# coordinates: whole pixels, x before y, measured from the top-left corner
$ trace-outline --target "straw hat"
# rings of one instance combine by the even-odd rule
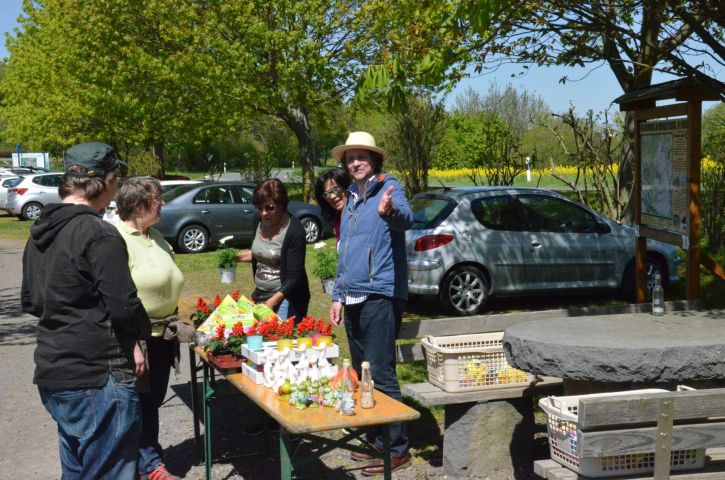
[[[359,131],[350,133],[344,145],[340,145],[332,149],[332,156],[339,161],[342,161],[343,156],[346,151],[354,149],[363,149],[372,151],[378,153],[383,156],[383,161],[387,160],[389,155],[387,151],[384,149],[377,147],[374,137],[370,133]]]

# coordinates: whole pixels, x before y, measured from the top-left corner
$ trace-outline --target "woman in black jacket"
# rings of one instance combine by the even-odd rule
[[[281,321],[295,315],[297,322],[306,316],[310,298],[309,286],[305,266],[306,242],[304,228],[298,220],[287,212],[288,196],[284,185],[279,179],[271,179],[263,182],[254,189],[252,200],[260,217],[251,249],[241,251],[238,256],[239,261],[252,263],[255,284],[256,288],[252,294],[252,299],[256,302],[263,302],[278,314]]]

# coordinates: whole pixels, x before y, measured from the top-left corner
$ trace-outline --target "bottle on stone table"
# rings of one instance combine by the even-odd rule
[[[661,284],[661,276],[659,273],[655,275],[655,283],[652,294],[652,316],[662,316],[664,313],[664,293],[663,288]]]
[[[371,376],[370,363],[364,360],[361,364],[360,398],[360,406],[363,408],[373,408],[375,403],[374,400],[374,384]]]

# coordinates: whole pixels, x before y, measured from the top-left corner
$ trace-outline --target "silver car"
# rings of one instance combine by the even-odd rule
[[[13,187],[9,188],[5,209],[23,220],[34,220],[39,218],[45,206],[50,203],[59,203],[61,200],[58,192],[58,188],[62,174],[60,173],[45,173],[41,174],[30,174],[22,176],[22,181]]]
[[[0,210],[6,210],[6,205],[7,199],[8,189],[15,186],[22,181],[22,177],[14,176],[8,176],[0,175]]]
[[[435,295],[446,311],[458,315],[471,315],[480,312],[491,295],[507,296],[552,291],[563,292],[586,289],[620,289],[629,296],[634,292],[634,261],[636,245],[634,228],[620,224],[583,205],[554,192],[535,188],[492,187],[446,189],[417,195],[410,202],[414,217],[413,228],[406,233],[410,294]],[[647,263],[648,289],[651,293],[655,274],[660,273],[665,286],[678,282],[677,267],[680,260],[674,246],[654,241],[648,241]]]

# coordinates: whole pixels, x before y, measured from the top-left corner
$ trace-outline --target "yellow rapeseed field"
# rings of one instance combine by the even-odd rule
[[[463,178],[473,176],[475,172],[479,177],[485,176],[489,173],[488,169],[473,169],[469,168],[447,169],[441,169],[433,168],[429,170],[429,176],[444,179]],[[555,170],[558,176],[572,176],[577,174],[577,167],[573,166],[557,166]],[[552,175],[552,168],[543,168],[541,169],[532,169],[532,175],[536,177],[547,177]],[[702,171],[708,171],[715,168],[716,162],[708,156],[702,159]],[[611,172],[615,174],[618,173],[619,165],[611,165]],[[592,170],[589,168],[580,173],[588,176],[592,174]]]

